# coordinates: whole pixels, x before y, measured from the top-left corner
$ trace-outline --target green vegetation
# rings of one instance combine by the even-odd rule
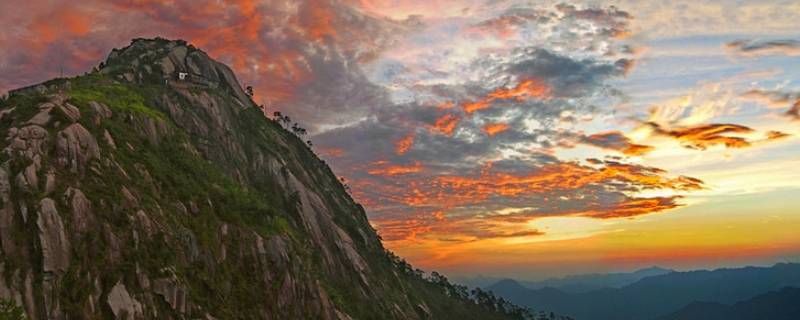
[[[74,79],[70,92],[70,97],[75,103],[85,105],[92,101],[99,101],[104,103],[110,107],[113,111],[120,112],[125,112],[140,113],[154,118],[165,119],[166,117],[155,109],[147,106],[145,96],[152,96],[155,90],[151,87],[140,87],[135,89],[129,85],[113,82],[103,75],[99,73],[92,73],[92,74]]]
[[[13,300],[5,299],[0,299],[0,320],[24,320],[28,319],[25,313],[24,309],[17,305]]]

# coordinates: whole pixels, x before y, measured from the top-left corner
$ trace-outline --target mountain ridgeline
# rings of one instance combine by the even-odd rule
[[[800,289],[800,264],[783,263],[768,267],[752,267],[667,273],[644,278],[634,283],[617,288],[610,287],[583,292],[566,292],[560,289],[549,287],[538,289],[528,288],[513,280],[504,280],[486,288],[516,304],[540,310],[547,310],[572,317],[578,320],[646,320],[668,315],[665,319],[796,319],[790,316],[797,315],[797,308],[785,308],[793,304],[800,306],[796,291],[782,289],[787,287]],[[767,316],[760,315],[755,311],[769,309],[769,305],[782,306]],[[727,318],[726,314],[737,313],[737,309],[747,311],[741,318]],[[749,299],[773,291],[781,291],[776,294],[745,303]]]
[[[773,291],[757,296],[753,298],[730,305],[708,302],[694,302],[679,310],[669,315],[656,319],[659,320],[761,320],[765,319],[774,320],[793,320],[800,319],[800,288],[795,288],[787,287],[777,291]]]
[[[33,319],[528,319],[531,313],[483,291],[468,292],[466,287],[453,285],[438,273],[428,277],[385,249],[362,209],[349,195],[327,165],[316,156],[306,144],[279,123],[268,119],[241,87],[231,70],[185,42],[160,39],[136,39],[127,48],[115,49],[97,70],[75,78],[54,80],[14,91],[0,101],[0,133],[4,137],[0,162],[0,298],[19,306]]]
[[[645,278],[674,272],[673,270],[656,267],[650,267],[632,272],[620,273],[596,274],[575,275],[558,278],[554,278],[538,281],[511,280],[529,289],[533,289],[554,288],[567,293],[578,293],[607,288],[619,288],[636,282]],[[480,287],[485,288],[500,282],[508,282],[509,279],[479,276],[471,278],[464,277],[451,279],[457,283],[461,283],[470,287]]]

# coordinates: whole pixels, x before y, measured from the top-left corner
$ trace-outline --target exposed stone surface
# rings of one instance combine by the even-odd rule
[[[131,320],[140,318],[143,314],[142,305],[136,300],[130,296],[124,284],[118,282],[111,290],[108,294],[107,299],[108,306],[110,307],[116,319],[122,319]]]
[[[45,154],[44,146],[46,145],[48,136],[48,131],[40,126],[36,125],[31,125],[20,128],[21,129],[13,128],[9,129],[6,140],[10,140],[9,144],[4,150],[5,153],[11,155],[15,153],[18,153],[30,160],[34,160],[39,155]]]
[[[189,310],[188,291],[183,286],[178,283],[178,279],[174,275],[169,278],[158,279],[153,282],[153,290],[159,295],[169,304],[172,309],[184,315]]]
[[[117,147],[115,142],[113,138],[110,133],[106,130],[104,130],[104,134],[103,136],[107,144],[113,148],[111,149],[116,149]]]
[[[100,124],[102,120],[111,118],[113,116],[113,112],[105,104],[99,103],[95,101],[89,101],[89,105],[95,114],[94,120],[94,124]]]
[[[56,154],[58,163],[62,166],[68,168],[72,173],[84,172],[87,163],[92,159],[99,157],[100,149],[94,136],[85,128],[80,123],[76,123],[69,126],[57,134]]]
[[[32,118],[27,123],[42,126],[46,125],[50,121],[51,117],[50,112],[56,106],[53,104],[48,102],[40,106],[40,111]]]
[[[65,231],[64,224],[56,209],[54,200],[45,197],[40,203],[38,212],[37,225],[39,229],[39,238],[42,246],[43,268],[44,272],[63,272],[67,270],[70,260],[70,248]]]
[[[45,176],[45,194],[48,195],[54,191],[56,186],[56,176],[54,172],[50,170]]]
[[[80,189],[69,187],[64,195],[66,202],[69,203],[72,211],[72,223],[77,232],[82,233],[86,232],[89,228],[94,215],[91,202]]]
[[[64,104],[59,106],[58,107],[62,113],[68,117],[71,122],[75,122],[79,120],[81,117],[80,111],[77,107],[67,103]]]

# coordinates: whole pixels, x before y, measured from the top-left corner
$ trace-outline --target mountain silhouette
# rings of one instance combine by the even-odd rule
[[[517,304],[530,307],[536,310],[547,310],[573,317],[578,320],[633,320],[650,319],[671,313],[694,301],[700,301],[729,304],[748,299],[760,294],[786,287],[800,286],[800,264],[791,264],[785,263],[767,267],[750,267],[734,269],[720,269],[709,271],[676,272],[645,278],[632,284],[619,288],[608,288],[576,293],[570,293],[554,288],[528,289],[513,280],[503,281],[487,288],[496,294]]]

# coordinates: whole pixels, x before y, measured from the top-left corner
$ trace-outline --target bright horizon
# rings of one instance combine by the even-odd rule
[[[800,3],[764,1],[702,3],[639,1],[579,2],[477,1],[348,0],[344,1],[229,1],[200,5],[187,1],[92,1],[75,4],[67,1],[0,3],[0,48],[0,92],[58,77],[62,69],[67,77],[82,74],[104,59],[112,48],[124,46],[134,37],[183,38],[233,68],[242,85],[254,85],[256,101],[288,115],[308,129],[316,151],[352,188],[352,194],[364,207],[387,247],[420,269],[456,276],[488,276],[535,280],[574,274],[631,271],[652,266],[681,270],[708,269],[800,261],[800,145]]]

